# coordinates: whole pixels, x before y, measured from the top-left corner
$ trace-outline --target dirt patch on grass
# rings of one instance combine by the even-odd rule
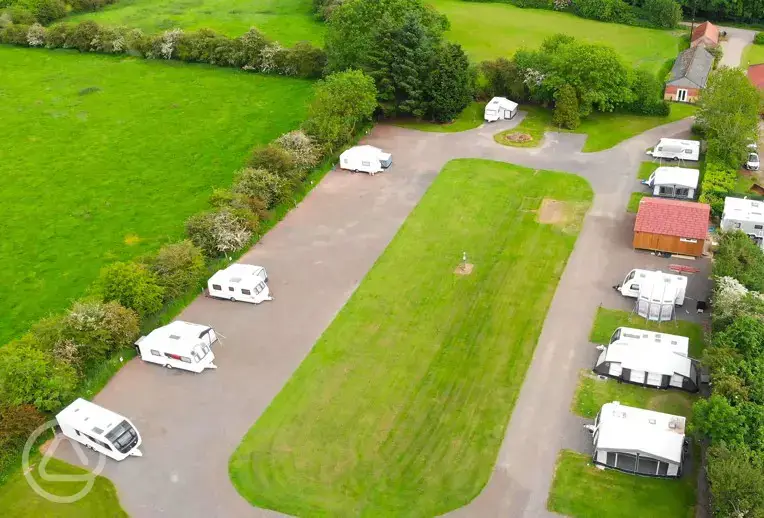
[[[525,133],[514,132],[503,135],[504,140],[511,143],[525,143],[533,141],[533,137],[529,134]]]
[[[561,228],[565,232],[574,232],[580,229],[581,222],[586,211],[587,205],[583,203],[574,203],[556,200],[549,198],[544,198],[539,208],[536,212],[538,223],[554,225]]]
[[[454,271],[455,274],[460,275],[469,275],[473,272],[474,265],[470,263],[461,263]]]

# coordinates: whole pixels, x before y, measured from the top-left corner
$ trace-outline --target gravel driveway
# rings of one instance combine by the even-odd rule
[[[661,137],[686,133],[691,121],[681,121],[645,133],[603,153],[581,154],[582,135],[549,134],[540,148],[526,149],[509,148],[493,143],[492,134],[520,123],[522,113],[514,120],[453,134],[419,132],[381,125],[365,141],[394,153],[393,170],[373,177],[333,171],[302,202],[240,261],[267,266],[275,301],[257,306],[198,297],[179,318],[213,326],[224,338],[215,350],[217,370],[194,375],[131,360],[94,401],[131,418],[144,438],[143,457],[108,463],[103,474],[116,484],[123,507],[132,517],[238,517],[276,515],[250,506],[236,492],[228,479],[228,460],[241,438],[283,386],[395,234],[445,163],[454,158],[478,157],[509,162],[535,168],[563,170],[582,175],[591,182],[596,197],[553,300],[534,358],[507,431],[493,477],[483,493],[473,502],[453,515],[478,516],[543,516],[556,456],[562,447],[585,448],[578,421],[568,412],[578,370],[588,366],[592,355],[586,339],[597,306],[630,307],[611,288],[630,268],[652,264],[666,267],[669,261],[633,251],[630,245],[633,216],[624,211],[630,192],[639,188],[634,176],[645,149]],[[68,462],[78,463],[70,450],[57,453]]]

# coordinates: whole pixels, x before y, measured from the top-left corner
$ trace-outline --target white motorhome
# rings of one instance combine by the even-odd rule
[[[273,300],[267,285],[267,273],[264,267],[245,264],[235,263],[226,268],[215,273],[208,281],[208,294],[213,297],[258,304],[264,301]]]
[[[138,448],[141,444],[141,437],[134,425],[126,418],[120,415],[79,397],[57,415],[56,419],[63,434],[67,437],[116,460],[120,461],[129,456],[142,456],[142,452]]]
[[[362,145],[353,147],[343,152],[340,156],[340,168],[354,172],[364,172],[373,175],[390,167],[392,160],[392,154],[386,153],[380,149],[370,145]]]
[[[686,421],[684,417],[626,406],[615,401],[603,405],[595,420],[594,425],[585,426],[593,435],[593,461],[596,465],[638,475],[668,478],[680,477],[685,454],[685,427]]]
[[[755,243],[764,249],[764,201],[727,197],[725,200],[724,208],[720,226],[723,231],[734,231],[738,230],[747,234]]]
[[[494,97],[486,104],[484,112],[484,119],[488,122],[492,122],[500,120],[510,120],[517,114],[518,104],[510,100],[503,97]]]
[[[217,336],[212,328],[208,326],[181,321],[175,321],[167,325],[154,330],[146,336],[140,337],[135,343],[136,350],[143,361],[154,363],[170,368],[177,368],[199,373],[206,369],[217,369],[213,362],[215,358],[211,348],[213,343],[217,342]]]
[[[684,199],[694,199],[697,188],[700,174],[699,169],[692,169],[676,167],[658,167],[651,175],[648,180],[644,180],[643,183],[652,189],[654,196]]]
[[[636,308],[638,315],[652,321],[667,321],[673,318],[675,305],[683,306],[688,279],[685,276],[665,273],[660,271],[653,271],[636,269],[629,272],[621,284],[613,287],[624,296],[637,299]]]
[[[698,161],[700,154],[700,141],[675,139],[665,138],[661,138],[649,154],[655,158],[678,160]]]
[[[614,378],[623,381],[656,388],[677,388],[697,393],[700,383],[700,373],[697,363],[689,357],[689,341],[687,337],[623,327],[618,327],[611,337],[609,345],[596,347],[601,351],[592,370],[597,374]]]

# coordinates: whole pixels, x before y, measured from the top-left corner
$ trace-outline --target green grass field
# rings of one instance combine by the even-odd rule
[[[614,379],[600,380],[590,371],[585,371],[581,374],[572,409],[575,413],[583,417],[594,419],[604,404],[616,401],[628,406],[637,407],[689,418],[691,414],[691,406],[695,399],[693,395],[687,392],[676,390],[661,390],[625,383],[620,383]]]
[[[250,148],[298,126],[312,91],[312,82],[285,78],[260,76],[228,69],[53,51],[0,47],[0,131],[5,145],[0,146],[0,186],[5,197],[0,209],[4,237],[0,245],[0,280],[5,296],[0,297],[0,344],[24,331],[34,320],[65,307],[70,299],[81,296],[103,265],[113,261],[135,257],[181,237],[185,218],[207,206],[207,199],[214,186],[229,186],[234,172],[242,165]]]
[[[642,198],[649,195],[649,193],[643,192],[632,192],[626,210],[631,213],[637,213],[639,209],[639,205]]]
[[[405,128],[429,132],[441,132],[448,133],[464,131],[478,127],[484,122],[484,116],[485,102],[472,102],[452,123],[441,124],[424,121],[405,119],[401,119],[393,121],[394,125]]]
[[[627,311],[608,309],[599,307],[589,339],[594,344],[608,344],[615,329],[619,327],[628,327],[689,337],[689,357],[699,359],[705,346],[703,328],[697,324],[682,320],[671,322],[660,323],[649,321]]]
[[[696,107],[690,104],[671,104],[671,111],[669,117],[643,116],[621,113],[593,113],[581,122],[580,126],[572,132],[583,133],[588,135],[583,147],[583,152],[596,152],[611,148],[621,142],[655,127],[673,122],[694,115]],[[557,127],[552,124],[552,110],[532,105],[524,105],[519,109],[528,113],[520,124],[514,128],[496,134],[494,138],[500,144],[518,147],[534,147],[540,145],[543,140],[544,131],[569,131]],[[507,141],[506,136],[513,133],[524,133],[529,135],[534,139],[528,142],[518,143]]]
[[[464,505],[477,495],[488,479],[559,278],[573,246],[584,213],[593,196],[587,183],[579,177],[481,160],[458,160],[448,163],[409,218],[289,382],[245,437],[229,462],[231,478],[238,491],[252,504],[299,516],[433,516]],[[535,211],[546,196],[566,203],[546,204],[538,216],[558,224],[538,224]],[[465,250],[474,268],[468,276],[456,274]]]
[[[94,517],[105,518],[127,518],[127,514],[121,509],[115,488],[109,479],[98,476],[90,492],[80,500],[72,503],[54,503],[42,497],[32,490],[25,477],[19,474],[0,487],[0,505],[4,518],[38,518],[45,517],[68,518]],[[65,497],[77,494],[87,482],[72,482],[50,481],[42,479],[36,466],[30,472],[41,488],[51,494]],[[50,457],[43,471],[49,475],[74,475],[79,476],[87,472],[82,469],[65,463]]]
[[[548,503],[549,510],[576,518],[592,518],[596,517],[619,518],[641,518],[647,516],[660,516],[676,518],[693,518],[695,514],[695,496],[696,476],[689,474],[678,480],[668,480],[651,478],[622,473],[614,470],[600,470],[592,464],[590,456],[571,451],[563,450],[560,454],[553,484]]]
[[[650,176],[657,168],[661,166],[661,164],[657,162],[642,162],[637,176],[638,180],[648,180]]]
[[[656,73],[667,60],[676,58],[680,39],[675,32],[599,22],[578,17],[572,14],[543,10],[518,8],[505,3],[481,3],[458,0],[429,0],[430,4],[449,17],[451,28],[447,35],[452,40],[461,44],[474,61],[504,57],[509,58],[520,47],[537,48],[547,36],[562,32],[586,41],[606,44],[614,47],[626,62],[647,67]]]
[[[312,0],[120,0],[100,11],[73,16],[64,20],[74,22],[87,19],[106,24],[141,28],[147,32],[157,32],[174,28],[189,30],[208,28],[230,36],[239,36],[254,26],[270,38],[284,45],[291,45],[299,41],[310,41],[319,45],[323,43],[324,25],[312,14]]]
[[[740,66],[744,68],[751,65],[764,63],[764,45],[752,44],[746,47],[741,58]]]

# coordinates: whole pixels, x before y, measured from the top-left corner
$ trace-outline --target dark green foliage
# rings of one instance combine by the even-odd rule
[[[320,48],[314,46],[307,42],[298,42],[287,50],[286,57],[287,66],[294,76],[305,78],[317,78],[321,77],[327,61],[326,53]]]
[[[754,43],[757,44],[761,45],[764,44],[764,33],[760,32],[757,32],[754,38]]]
[[[0,43],[20,45],[27,45],[27,35],[30,26],[26,25],[13,24],[0,30]]]
[[[723,49],[721,45],[714,45],[710,46],[705,46],[706,50],[713,55],[714,59],[713,64],[713,68],[716,69],[719,63],[723,56]]]
[[[251,198],[261,198],[269,209],[285,201],[291,192],[289,181],[279,174],[263,169],[247,168],[237,173],[234,183],[233,191]]]
[[[634,23],[636,18],[632,7],[622,0],[574,0],[574,12],[582,17],[609,22],[614,22],[627,24]]]
[[[297,166],[294,159],[291,154],[282,148],[273,144],[269,144],[265,146],[260,146],[254,149],[247,164],[250,168],[263,169],[291,179],[296,176],[292,173]]]
[[[480,94],[486,98],[491,98],[496,96],[505,97],[517,102],[525,100],[526,96],[523,74],[515,61],[503,58],[481,62],[479,66],[480,72],[486,83],[484,89]]]
[[[30,25],[36,22],[36,17],[34,13],[28,9],[19,5],[17,5],[10,8],[8,12],[9,12],[11,20],[14,24],[25,25]]]
[[[645,16],[652,26],[667,28],[673,28],[677,26],[681,20],[682,16],[682,12],[678,3],[674,0],[645,0],[642,4],[642,10]]]
[[[449,122],[456,118],[469,104],[474,98],[474,74],[470,67],[468,58],[460,46],[453,44],[443,44],[436,49],[430,61],[429,69],[424,86],[424,106],[426,118],[437,122]]]
[[[655,75],[644,69],[638,69],[634,71],[632,82],[632,89],[635,99],[628,107],[628,111],[639,114],[659,116],[668,116],[670,112],[669,104],[662,99],[663,89],[663,83],[658,80]]]
[[[568,129],[576,129],[580,123],[578,100],[574,88],[567,84],[563,84],[555,94],[555,107],[552,119],[552,123],[558,126]]]
[[[764,293],[764,252],[742,231],[722,233],[718,248],[714,255],[713,274],[718,277],[729,276],[738,280],[748,289]]]
[[[692,431],[701,436],[709,438],[715,444],[724,443],[732,445],[741,445],[745,444],[746,431],[744,418],[736,407],[732,406],[728,400],[720,395],[714,394],[710,398],[698,400],[693,406],[693,414],[690,422]]]
[[[66,16],[67,12],[66,6],[62,0],[38,0],[36,4],[34,13],[38,22],[44,25],[47,25]]]
[[[92,41],[98,36],[100,29],[99,25],[92,21],[87,20],[75,25],[72,31],[68,34],[65,45],[69,48],[74,48],[82,52],[86,52],[90,51]]]
[[[142,317],[156,313],[161,309],[163,300],[163,289],[158,283],[156,276],[145,266],[137,263],[128,263],[118,262],[105,267],[101,271],[98,282],[101,295],[105,301],[115,301],[127,308],[135,310]]]
[[[726,517],[743,516],[753,518],[761,518],[764,514],[764,454],[745,447],[731,447],[727,445],[719,444],[708,449],[708,462],[706,470],[713,495],[711,505],[715,516]]]
[[[149,269],[153,272],[156,277],[158,285],[164,289],[164,301],[169,301],[182,296],[198,284],[205,272],[205,266],[203,254],[199,248],[194,246],[192,242],[187,240],[163,246],[148,262]]]

